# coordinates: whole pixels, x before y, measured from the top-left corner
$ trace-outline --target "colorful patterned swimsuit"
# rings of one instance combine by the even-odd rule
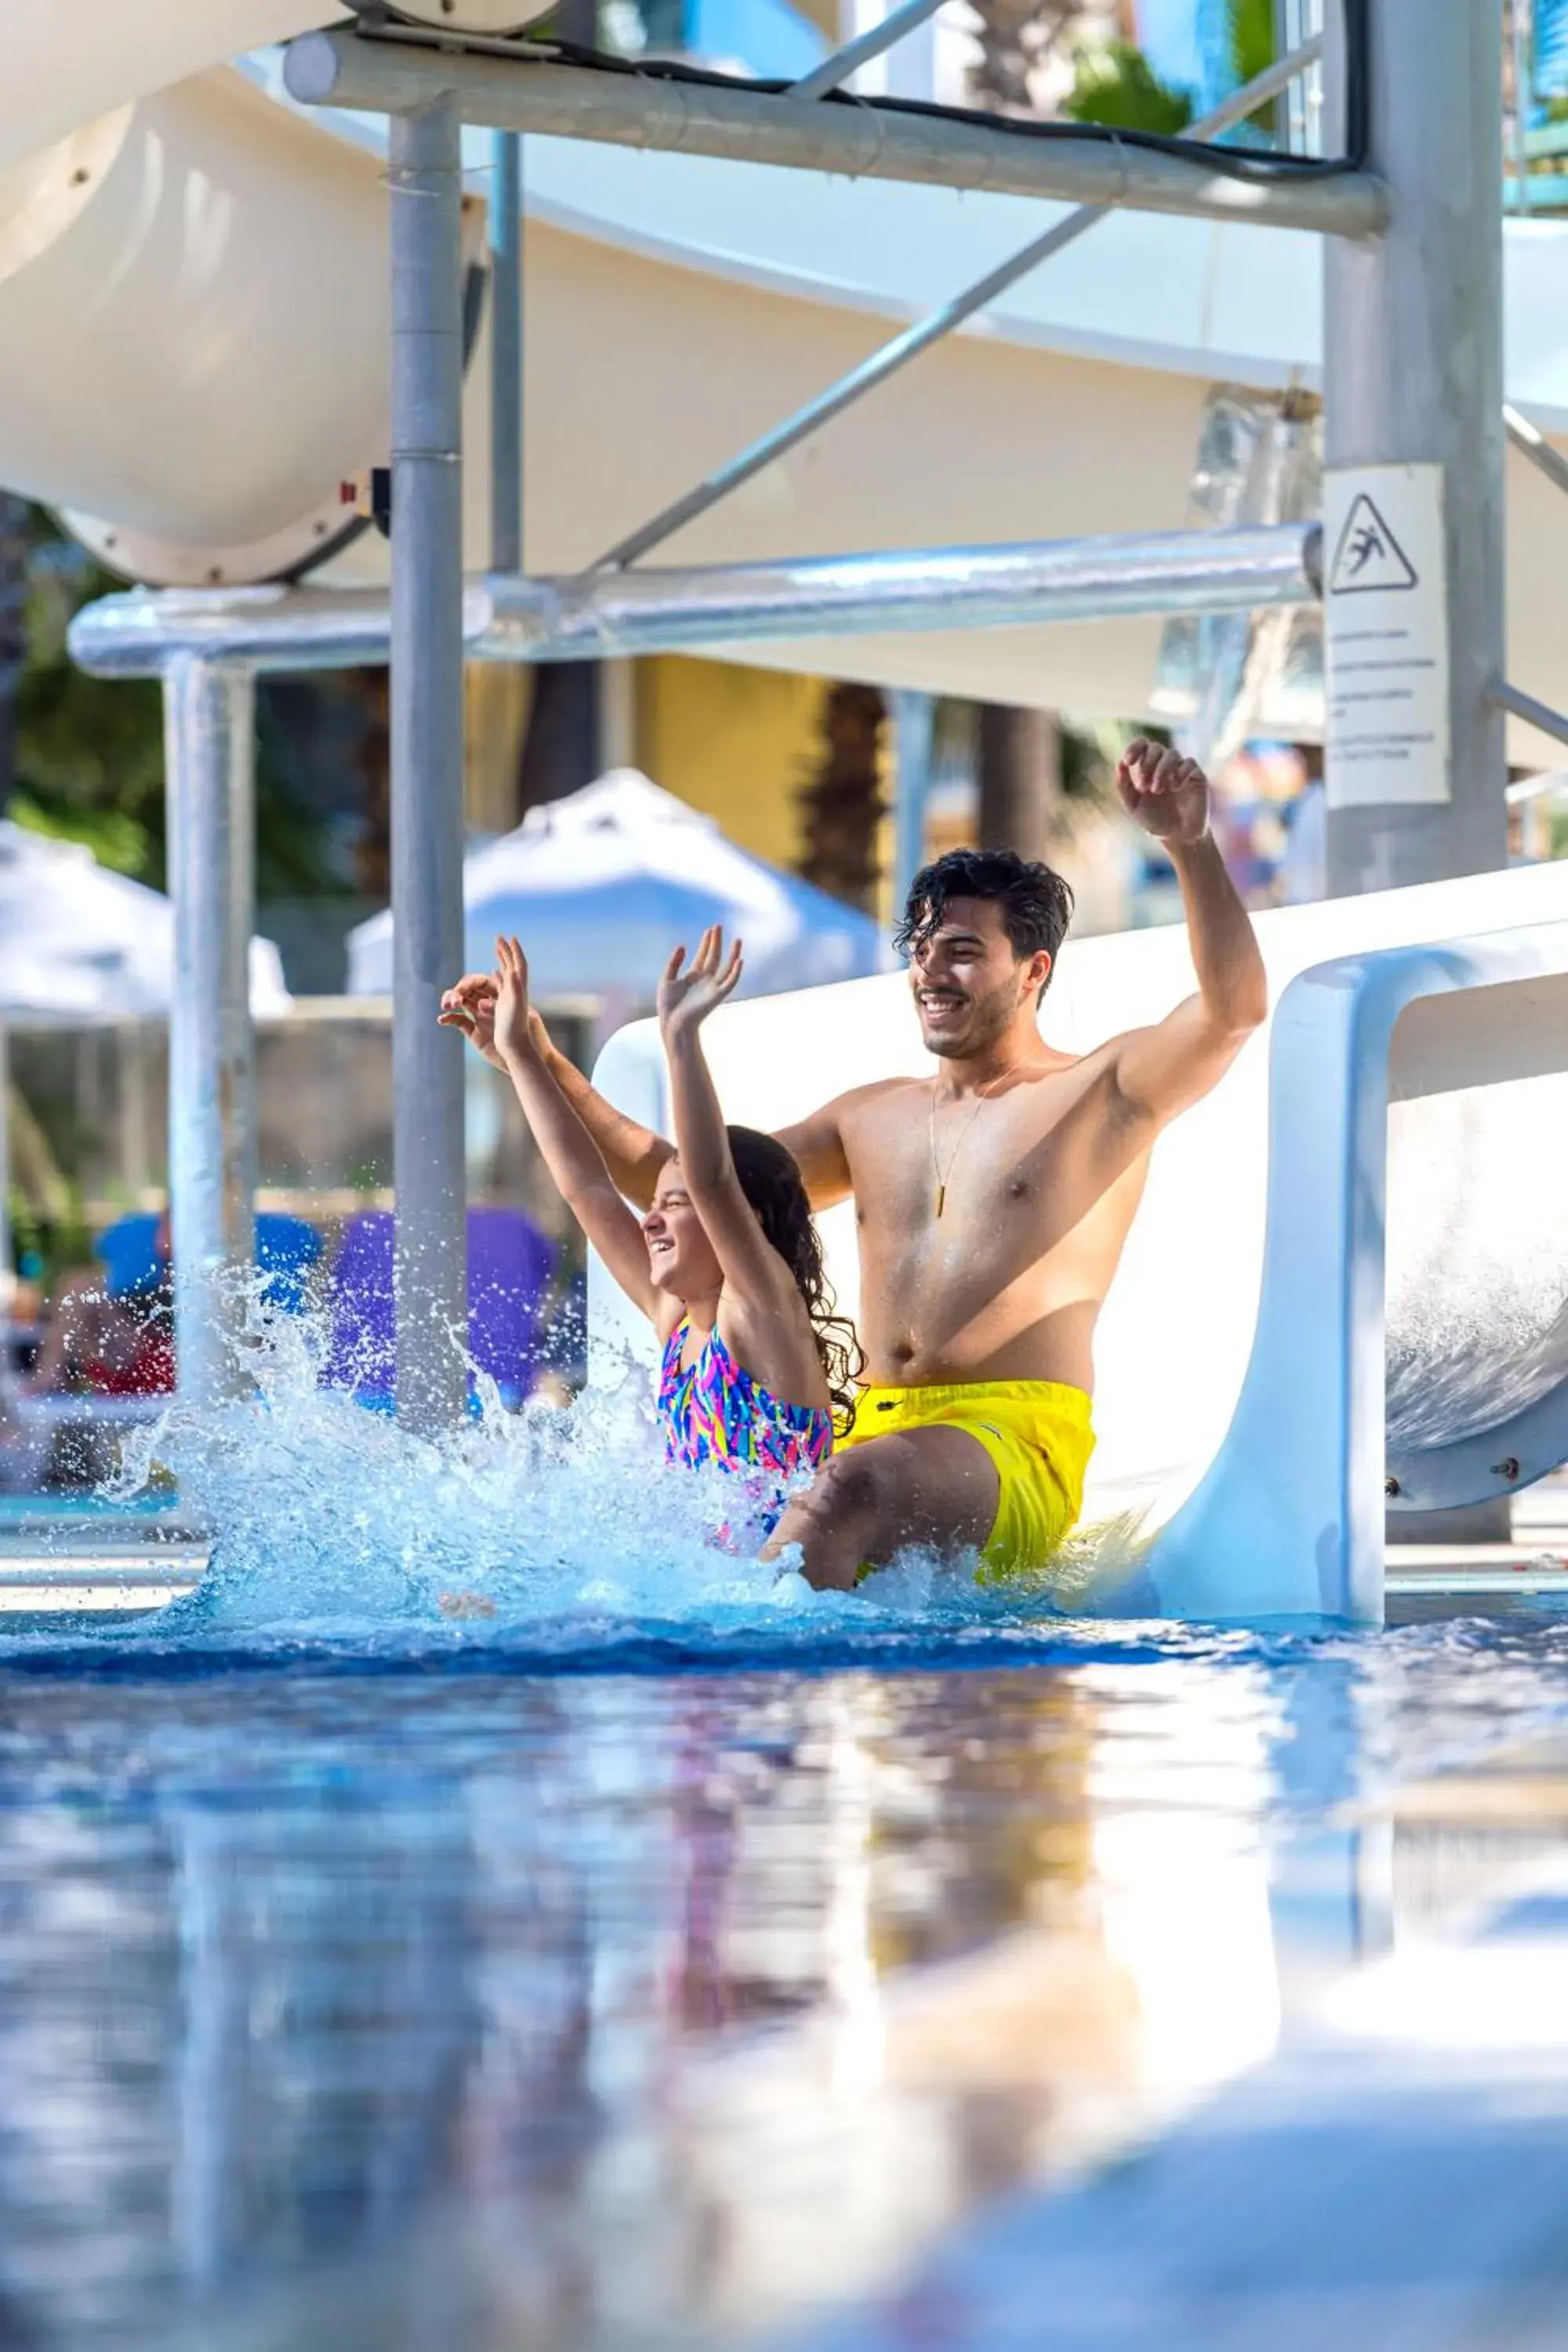
[[[774,1397],[737,1363],[715,1328],[694,1364],[685,1368],[680,1361],[689,1326],[684,1317],[664,1344],[657,1407],[664,1429],[667,1463],[693,1468],[714,1463],[746,1477],[757,1515],[746,1533],[758,1541],[770,1529],[783,1509],[789,1483],[802,1472],[820,1465],[833,1450],[833,1420],[827,1409],[785,1402]]]

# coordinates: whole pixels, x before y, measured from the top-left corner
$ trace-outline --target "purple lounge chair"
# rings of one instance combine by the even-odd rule
[[[506,1402],[518,1403],[531,1387],[541,1313],[554,1260],[553,1247],[523,1211],[486,1206],[468,1212],[468,1349],[476,1370],[494,1379]],[[330,1386],[353,1388],[366,1403],[385,1404],[395,1391],[395,1352],[393,1265],[395,1222],[392,1213],[380,1211],[357,1213],[345,1224],[330,1286],[331,1342],[324,1381]]]

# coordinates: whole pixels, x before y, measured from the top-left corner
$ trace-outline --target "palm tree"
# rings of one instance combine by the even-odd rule
[[[990,110],[1031,113],[1041,111],[1041,74],[1050,62],[1081,50],[1092,51],[1112,41],[1131,45],[1134,36],[1131,0],[974,0],[980,55],[969,76],[974,103]]]
[[[879,688],[850,682],[836,682],[826,689],[820,722],[820,748],[816,764],[797,793],[805,839],[795,869],[807,880],[842,900],[870,912],[874,905],[878,877],[877,837],[887,808],[881,793],[881,741],[888,709]]]

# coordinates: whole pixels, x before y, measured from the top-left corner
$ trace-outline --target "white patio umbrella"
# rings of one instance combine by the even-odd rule
[[[174,909],[166,897],[102,866],[81,845],[54,840],[0,819],[0,1271],[9,1265],[7,1208],[9,1160],[5,1112],[9,1024],[79,1024],[167,1015],[174,985]],[[290,1001],[277,949],[270,941],[252,940],[249,969],[252,1013],[264,1015],[285,1010]]]
[[[164,895],[104,866],[81,845],[52,839],[0,819],[0,1016],[23,1014],[68,1020],[118,1019],[167,1014],[174,984],[174,908]],[[250,991],[252,1013],[262,1016],[287,1009],[290,1001],[277,949],[269,940],[251,940]]]
[[[531,985],[539,997],[589,995],[650,1003],[671,947],[682,940],[691,949],[707,925],[718,921],[745,941],[747,968],[741,993],[763,994],[861,976],[889,966],[892,954],[872,919],[737,847],[716,824],[633,770],[616,770],[568,798],[531,810],[517,829],[472,851],[464,864],[466,958],[470,968],[490,968],[497,933],[517,934],[528,952]],[[390,911],[361,924],[349,937],[350,992],[384,995],[393,986],[393,930]]]

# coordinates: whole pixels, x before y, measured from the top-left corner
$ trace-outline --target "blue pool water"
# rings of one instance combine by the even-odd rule
[[[1452,1906],[1564,1844],[1568,1766],[1539,1764],[1568,1738],[1568,1622],[1545,1606],[1363,1638],[1281,1639],[1031,1616],[916,1567],[867,1595],[823,1601],[710,1550],[682,1491],[651,1476],[632,1424],[484,1423],[447,1454],[283,1383],[265,1406],[160,1438],[194,1507],[222,1507],[225,1534],[209,1589],[158,1619],[85,1636],[34,1626],[0,1647],[0,2347],[482,2352],[753,2341],[898,2285],[934,2235],[1020,2182],[1079,2179],[1258,2063],[1337,1969],[1438,1925]],[[1464,1784],[1492,1795],[1458,1823],[1409,1792]],[[493,1618],[448,1622],[440,1593],[482,1592]]]

